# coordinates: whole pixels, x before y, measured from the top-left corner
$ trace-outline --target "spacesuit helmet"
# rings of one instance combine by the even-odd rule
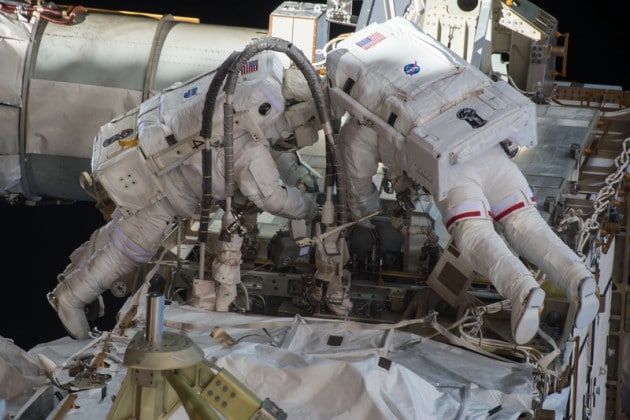
[[[301,72],[296,68],[284,69],[279,53],[271,51],[263,51],[253,56],[245,66],[245,71],[241,71],[232,100],[234,112],[234,138],[240,137],[246,130],[254,140],[267,139],[276,150],[293,150],[312,145],[318,138],[319,123],[314,102],[307,83]],[[219,136],[222,132],[223,113],[221,107],[216,107],[213,119],[213,133]],[[220,96],[216,103],[220,103],[225,100]]]
[[[282,93],[282,68],[274,54],[262,53],[253,57],[249,62],[255,61],[257,68],[256,72],[251,71],[245,75],[240,74],[232,100],[232,104],[234,111],[234,132],[235,138],[239,136],[239,130],[247,130],[255,140],[268,139],[272,144],[277,139],[287,135],[292,131],[284,117],[285,103]],[[214,118],[222,120],[223,114],[215,112]],[[223,102],[223,98],[219,98],[219,103]]]

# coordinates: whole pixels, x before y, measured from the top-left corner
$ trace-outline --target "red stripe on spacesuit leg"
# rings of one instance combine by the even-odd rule
[[[494,217],[495,221],[499,221],[504,218],[511,213],[515,211],[523,208],[530,204],[536,205],[536,200],[534,196],[530,196],[528,201],[521,201],[511,206],[500,212]]]
[[[454,223],[464,218],[473,217],[481,217],[481,212],[479,211],[471,211],[469,212],[461,213],[456,215],[452,217],[447,221],[445,225],[447,229]]]
[[[498,221],[515,211],[524,207],[525,207],[525,203],[524,202],[520,202],[508,208],[495,216],[495,220]]]

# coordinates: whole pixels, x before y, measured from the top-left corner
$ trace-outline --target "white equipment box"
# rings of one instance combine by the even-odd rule
[[[291,42],[301,49],[305,55],[312,63],[323,60],[324,56],[316,53],[316,49],[323,49],[328,39],[329,24],[326,18],[326,5],[291,1],[285,1],[270,14],[269,29],[269,35],[275,37],[281,38]],[[289,61],[287,57],[286,61],[287,65]]]

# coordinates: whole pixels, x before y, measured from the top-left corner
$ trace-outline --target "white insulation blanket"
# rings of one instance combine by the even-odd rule
[[[164,317],[167,330],[187,333],[204,352],[207,359],[216,358],[216,363],[240,380],[261,399],[269,398],[283,409],[290,419],[514,419],[530,409],[532,394],[532,371],[527,365],[498,361],[449,345],[397,330],[381,329],[365,324],[317,319],[246,316],[232,313],[213,313],[194,308],[173,304],[167,306]],[[64,382],[62,366],[70,364],[68,358],[74,355],[100,351],[103,337],[89,342],[80,342],[64,339],[34,347],[29,353],[45,355],[58,365],[60,382]],[[111,406],[111,398],[104,398],[101,389],[78,392],[77,404],[80,418],[104,418]],[[114,363],[110,367],[113,377],[107,388],[107,395],[115,395],[126,373],[126,367]],[[209,334],[215,326],[220,326],[237,341],[231,348],[226,348],[212,339]],[[126,342],[136,333],[128,330],[125,337],[116,337],[114,341],[121,354],[111,357],[122,361]],[[170,418],[188,418],[181,406]]]

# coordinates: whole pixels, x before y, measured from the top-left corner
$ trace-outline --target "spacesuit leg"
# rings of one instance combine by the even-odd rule
[[[504,227],[503,233],[513,250],[534,264],[544,272],[555,285],[565,291],[574,309],[576,328],[582,328],[589,324],[596,315],[599,308],[599,299],[597,295],[597,284],[592,274],[586,267],[583,262],[552,230],[536,209],[535,199],[525,177],[516,165],[497,147],[487,152],[493,163],[493,170],[496,176],[488,178],[483,190],[491,204],[495,220]]]
[[[108,223],[93,232],[90,239],[74,250],[69,257],[70,261],[62,273],[57,276],[58,283],[63,281],[68,275],[79,267],[85,264],[88,259],[98,251],[99,251],[111,242],[111,234],[121,217],[120,211],[114,210]],[[104,316],[105,309],[103,300],[100,295],[98,298],[98,317]],[[52,298],[52,292],[48,295]],[[50,303],[54,306],[53,302]]]
[[[69,257],[70,262],[62,273],[58,275],[58,280],[61,281],[71,272],[75,270],[77,266],[82,266],[89,257],[108,244],[111,240],[111,234],[121,217],[120,211],[115,210],[112,214],[112,218],[111,221],[93,232],[90,239],[74,250]]]
[[[347,203],[351,215],[355,220],[360,218],[380,209],[379,193],[373,182],[373,176],[377,173],[379,160],[378,147],[378,140],[376,131],[364,125],[360,125],[356,119],[352,118],[345,123],[341,129],[338,141],[347,181]]]
[[[49,299],[69,334],[76,339],[89,339],[89,324],[83,308],[109,288],[117,278],[132,271],[140,263],[147,262],[157,249],[166,231],[172,226],[173,210],[165,199],[125,219],[113,219],[105,230],[110,232],[110,242],[97,249],[69,272],[64,272],[64,278],[53,291],[49,293]],[[95,239],[101,236],[96,234]]]
[[[499,293],[512,302],[511,325],[514,339],[517,344],[523,344],[531,340],[538,330],[540,312],[545,295],[528,269],[513,253],[495,230],[489,211],[489,203],[483,198],[474,200],[481,192],[479,187],[472,183],[451,189],[447,197],[438,204],[442,212],[444,222],[463,258],[472,266],[475,271],[489,279]]]
[[[596,281],[581,259],[553,232],[534,206],[529,206],[504,217],[500,222],[504,227],[504,234],[514,249],[521,255],[540,268],[556,286],[564,290],[574,310],[574,324],[576,328],[584,328],[593,321],[599,309],[599,300]]]

